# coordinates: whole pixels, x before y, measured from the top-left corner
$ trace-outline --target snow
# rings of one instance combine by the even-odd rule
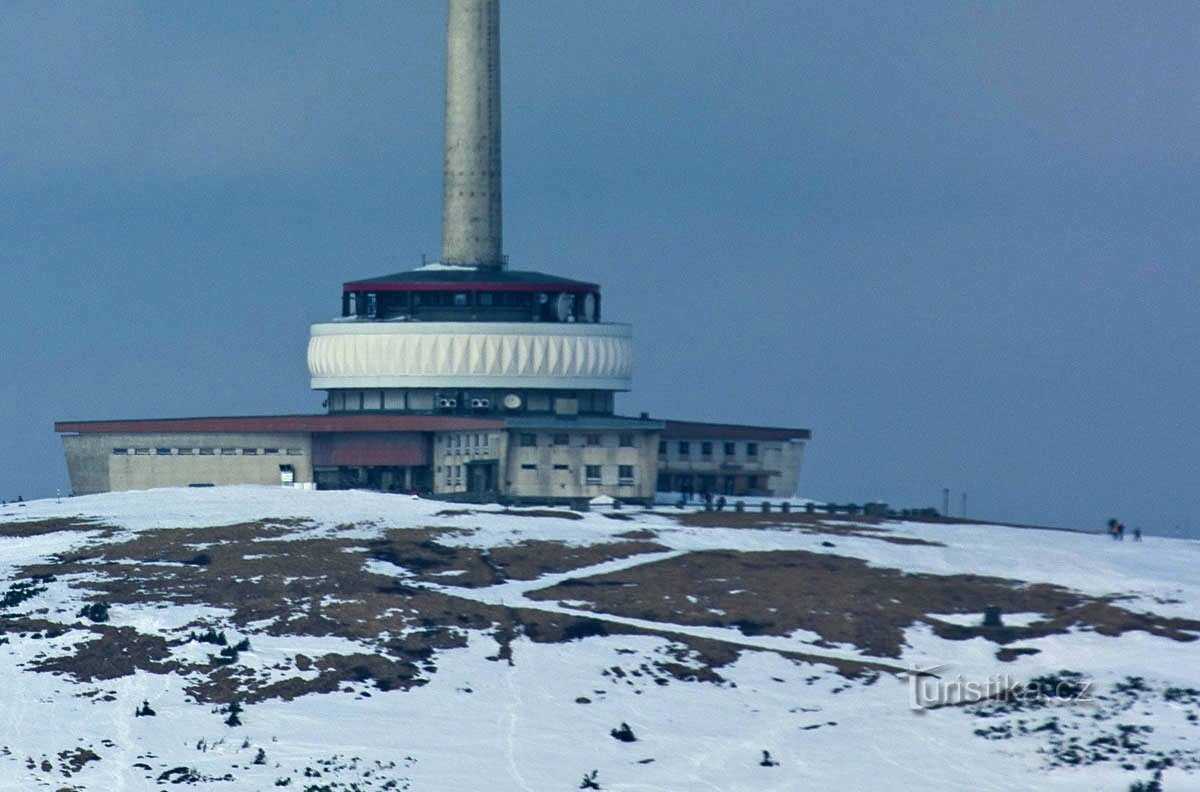
[[[909,709],[906,670],[944,665],[943,676],[976,679],[1000,673],[1019,680],[1061,669],[1077,669],[1103,690],[1131,676],[1157,684],[1200,688],[1200,641],[1179,642],[1137,631],[1109,637],[1084,629],[1019,641],[1038,652],[998,664],[995,644],[980,637],[957,641],[940,638],[927,623],[908,627],[901,658],[872,658],[854,646],[831,646],[807,629],[785,636],[747,636],[732,628],[673,624],[593,612],[582,600],[542,601],[525,595],[565,580],[632,569],[699,550],[798,550],[864,559],[871,565],[929,574],[974,574],[1056,585],[1095,596],[1129,595],[1119,606],[1169,617],[1194,618],[1200,609],[1200,543],[1152,537],[1122,544],[1098,535],[970,524],[890,523],[885,534],[940,544],[894,544],[875,537],[813,532],[782,524],[767,529],[687,528],[666,517],[626,508],[624,521],[589,512],[578,520],[503,514],[499,508],[470,506],[470,515],[437,516],[460,505],[368,492],[330,492],[248,486],[107,494],[0,506],[0,523],[72,517],[116,527],[121,534],[267,520],[292,521],[285,539],[337,536],[366,542],[393,528],[451,528],[438,542],[465,547],[491,547],[539,539],[580,546],[612,542],[629,530],[650,529],[666,550],[611,560],[563,573],[471,589],[455,586],[455,571],[422,586],[485,603],[580,615],[655,633],[600,636],[556,644],[514,638],[512,662],[497,661],[494,637],[469,630],[465,647],[437,652],[437,670],[413,689],[384,691],[356,683],[344,691],[248,705],[239,728],[224,725],[226,715],[190,701],[183,674],[138,673],[88,684],[26,668],[36,657],[65,655],[88,634],[76,628],[52,639],[11,638],[0,649],[0,789],[154,790],[162,768],[186,766],[215,779],[231,773],[237,781],[199,781],[195,789],[265,789],[327,759],[317,783],[353,783],[375,790],[383,777],[407,780],[413,790],[571,790],[594,768],[604,790],[765,790],[826,789],[1123,790],[1149,772],[1130,773],[1113,762],[1049,769],[1033,735],[995,742],[974,735],[981,721],[966,708],[948,707],[921,714]],[[373,652],[369,643],[331,636],[269,635],[250,625],[246,632],[225,628],[229,642],[251,639],[238,663],[267,681],[316,675],[293,667],[294,657]],[[691,636],[747,648],[735,662],[717,670],[726,682],[684,682],[604,673],[669,658],[672,641]],[[191,605],[113,605],[110,625],[176,637],[229,619],[224,609]],[[0,572],[6,589],[16,569],[98,540],[100,531],[0,537]],[[1200,728],[1178,706],[1150,698],[1121,717],[1152,726],[1155,747],[1200,745]],[[87,580],[63,576],[33,598],[5,611],[70,623],[86,592]],[[70,778],[26,768],[77,746],[88,746],[102,757]],[[842,678],[824,660],[861,660],[892,670],[870,683]],[[172,647],[172,659],[201,664],[219,648],[191,641]],[[1200,773],[1173,767],[1162,776],[1167,790],[1200,789]],[[408,569],[363,557],[367,568],[417,584]],[[1003,613],[1006,626],[1035,626],[1045,613]],[[928,619],[975,626],[981,614],[928,614]],[[621,722],[629,723],[639,740],[623,744],[608,735]],[[1090,710],[1081,705],[1060,709],[1083,724]],[[141,701],[148,701],[157,717],[133,718]],[[779,766],[758,764],[765,749]],[[798,663],[779,652],[799,653],[811,659]],[[251,764],[260,747],[267,764]]]

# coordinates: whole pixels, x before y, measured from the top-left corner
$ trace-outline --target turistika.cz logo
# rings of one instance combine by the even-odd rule
[[[900,677],[907,679],[910,710],[920,712],[948,705],[960,705],[986,701],[1008,702],[1036,706],[1056,706],[1086,704],[1092,703],[1092,681],[1065,677],[1045,676],[1026,681],[1015,681],[1010,674],[989,675],[983,678],[967,679],[961,673],[949,678],[938,673],[948,668],[948,663],[924,668],[914,666]]]

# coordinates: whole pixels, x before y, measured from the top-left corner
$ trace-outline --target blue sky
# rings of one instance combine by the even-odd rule
[[[514,266],[601,282],[607,318],[635,325],[635,390],[618,401],[625,413],[811,427],[801,494],[841,501],[883,500],[898,506],[940,505],[943,486],[975,516],[1092,528],[1113,515],[1152,531],[1200,530],[1200,492],[1195,485],[1198,298],[1200,11],[1193,3],[941,3],[509,2],[502,9],[506,250]],[[0,260],[3,270],[0,497],[43,496],[68,487],[53,420],[320,411],[321,395],[308,391],[304,355],[308,325],[337,313],[340,282],[410,268],[439,247],[443,22],[441,2],[335,4],[6,4],[0,11],[0,197]]]

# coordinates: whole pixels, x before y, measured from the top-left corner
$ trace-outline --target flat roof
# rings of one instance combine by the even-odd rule
[[[552,415],[538,416],[513,416],[503,419],[507,429],[576,430],[662,430],[663,420],[633,418],[618,416],[595,415],[562,416]]]
[[[431,266],[429,267],[344,283],[342,291],[430,291],[453,290],[476,291],[555,291],[587,292],[600,290],[597,284],[565,278],[535,271],[524,271]]]
[[[772,440],[811,439],[811,431],[807,429],[683,421],[667,419],[662,436],[666,439],[725,439]]]
[[[504,428],[504,420],[453,416],[394,414],[366,414],[338,415],[319,414],[311,415],[209,417],[55,422],[54,428],[57,433],[99,434],[180,433],[286,432],[307,433],[338,432],[409,432],[500,429]]]

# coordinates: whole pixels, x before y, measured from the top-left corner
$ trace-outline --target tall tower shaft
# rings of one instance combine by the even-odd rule
[[[441,264],[502,269],[501,128],[499,38],[499,0],[448,0],[445,111],[445,142]]]

